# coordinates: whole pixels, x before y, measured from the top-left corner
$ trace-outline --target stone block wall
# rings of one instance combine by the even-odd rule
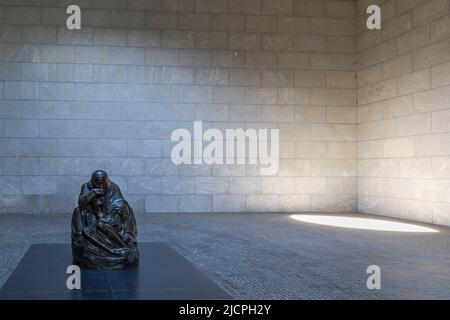
[[[357,124],[355,66],[356,60],[356,2],[350,0],[0,0],[0,213],[38,213],[71,212],[80,187],[94,169],[106,169],[122,189],[137,212],[344,212],[357,210]],[[192,128],[194,120],[202,120],[204,127],[224,128],[280,128],[280,169],[276,176],[261,176],[257,167],[251,165],[177,166],[170,161],[171,133],[175,128]],[[66,7],[71,4],[80,4],[82,12],[82,31],[69,31],[66,27]]]
[[[448,0],[394,0],[382,1],[360,0],[358,4],[358,25],[357,40],[358,62],[358,141],[359,163],[359,211],[438,224],[450,225],[450,4]],[[383,28],[379,31],[368,31],[365,26],[365,10],[369,4],[379,3],[382,10]]]

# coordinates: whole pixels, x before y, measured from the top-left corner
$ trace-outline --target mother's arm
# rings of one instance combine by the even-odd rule
[[[83,185],[80,192],[78,203],[79,207],[82,209],[86,207],[91,204],[96,197],[96,196],[100,195],[104,195],[104,191],[100,189],[90,189],[88,183],[84,184]]]

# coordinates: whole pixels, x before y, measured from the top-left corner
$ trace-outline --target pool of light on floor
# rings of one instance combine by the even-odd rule
[[[327,215],[292,215],[291,218],[303,222],[335,227],[355,229],[380,231],[395,232],[420,233],[435,233],[440,231],[431,228],[412,224],[378,219],[364,218],[351,217]]]

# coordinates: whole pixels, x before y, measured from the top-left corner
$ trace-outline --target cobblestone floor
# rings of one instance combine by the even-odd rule
[[[344,229],[304,223],[291,219],[289,215],[281,214],[175,214],[171,215],[138,215],[139,241],[144,242],[160,241],[170,243],[177,251],[206,273],[236,299],[427,299],[431,298],[450,299],[450,228],[436,227],[440,232],[432,234],[412,234]],[[70,217],[66,215],[0,215],[0,286],[2,286],[28,248],[31,243],[62,243],[69,242]],[[366,288],[367,267],[374,264],[381,267],[382,289],[373,291]]]

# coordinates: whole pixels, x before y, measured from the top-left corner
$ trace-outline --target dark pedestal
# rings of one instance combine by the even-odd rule
[[[66,284],[67,279],[70,275],[66,273],[66,269],[71,263],[71,249],[70,244],[32,245],[27,252],[11,276],[0,291],[0,299],[13,300],[20,299],[31,300],[114,299],[159,300],[231,299],[230,295],[213,282],[210,278],[179,254],[167,244],[161,243],[140,243],[139,248],[141,258],[139,267],[135,269],[116,271],[107,271],[81,270],[81,290],[68,290]]]

